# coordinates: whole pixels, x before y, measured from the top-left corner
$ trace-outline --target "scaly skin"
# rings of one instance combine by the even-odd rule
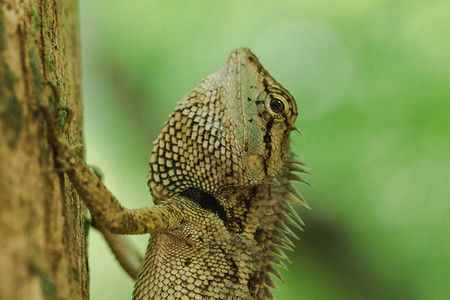
[[[273,297],[268,288],[274,286],[268,273],[281,277],[272,264],[284,265],[279,258],[287,258],[278,246],[290,249],[293,245],[286,235],[295,236],[287,225],[299,226],[296,222],[301,221],[290,203],[307,206],[291,184],[291,180],[302,181],[294,172],[305,172],[289,150],[289,138],[297,116],[296,104],[292,96],[272,78],[248,49],[241,48],[234,51],[219,71],[207,77],[178,105],[170,116],[157,140],[151,156],[148,183],[156,205],[134,210],[123,208],[80,159],[75,158],[59,138],[54,138],[58,164],[64,166],[75,187],[98,222],[114,233],[129,234],[152,233],[143,266],[136,281],[133,299],[264,299]]]

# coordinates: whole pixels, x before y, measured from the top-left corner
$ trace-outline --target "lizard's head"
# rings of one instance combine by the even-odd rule
[[[275,174],[282,165],[283,156],[289,151],[289,133],[296,128],[294,124],[297,116],[297,109],[295,101],[291,94],[277,82],[273,78],[261,65],[255,55],[248,48],[239,48],[232,52],[228,60],[219,72],[219,76],[225,79],[227,95],[223,100],[226,110],[223,118],[229,122],[232,141],[233,150],[240,154],[240,158],[246,169],[250,182],[257,182]]]
[[[255,55],[245,48],[240,48],[233,51],[226,63],[215,73],[205,78],[174,110],[155,143],[150,162],[149,185],[154,197],[162,198],[194,188],[213,194],[232,188],[256,185],[275,175],[282,166],[283,158],[289,150],[289,134],[293,130],[297,112],[296,104],[290,93],[277,83],[261,65]]]

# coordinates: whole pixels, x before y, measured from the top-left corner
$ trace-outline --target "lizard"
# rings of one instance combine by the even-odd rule
[[[301,131],[294,125],[298,114],[295,99],[262,66],[256,56],[248,48],[238,48],[232,52],[225,64],[216,72],[203,79],[200,84],[179,103],[170,115],[154,144],[149,163],[148,184],[155,205],[134,209],[124,208],[84,161],[67,145],[65,136],[52,121],[48,125],[57,168],[66,174],[90,211],[98,227],[107,238],[119,234],[151,234],[143,264],[138,260],[128,273],[136,279],[132,299],[272,299],[270,288],[275,288],[270,273],[281,279],[281,275],[273,264],[285,267],[283,260],[289,260],[280,247],[292,250],[294,245],[289,237],[298,238],[289,227],[302,228],[303,222],[293,207],[297,205],[309,208],[302,196],[292,185],[292,181],[307,182],[295,173],[308,173],[300,160],[290,149],[290,134],[292,130]],[[114,241],[110,245],[114,249]]]

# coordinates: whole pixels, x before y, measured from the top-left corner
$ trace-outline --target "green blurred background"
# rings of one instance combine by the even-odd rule
[[[311,180],[315,188],[299,187],[309,201],[312,211],[299,210],[307,225],[295,252],[290,254],[293,263],[284,274],[285,282],[275,294],[278,299],[450,299],[450,138],[450,1],[384,1],[380,0],[302,1],[217,1],[85,0],[80,2],[85,118],[84,123],[88,162],[102,168],[107,185],[126,207],[138,207],[152,203],[146,183],[149,156],[154,140],[171,110],[202,78],[218,69],[235,47],[247,46],[257,55],[264,67],[296,97],[300,113],[297,124],[306,135],[306,140],[296,134],[292,135],[294,151],[303,156],[314,174]],[[133,283],[117,264],[98,233],[92,229],[89,238],[89,257],[92,299],[130,299]],[[138,247],[144,252],[148,236],[132,237]]]

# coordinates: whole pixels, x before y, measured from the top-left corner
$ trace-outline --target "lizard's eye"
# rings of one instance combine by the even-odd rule
[[[270,107],[273,112],[279,114],[280,114],[284,113],[285,107],[284,103],[281,100],[277,99],[272,99],[270,103]]]

